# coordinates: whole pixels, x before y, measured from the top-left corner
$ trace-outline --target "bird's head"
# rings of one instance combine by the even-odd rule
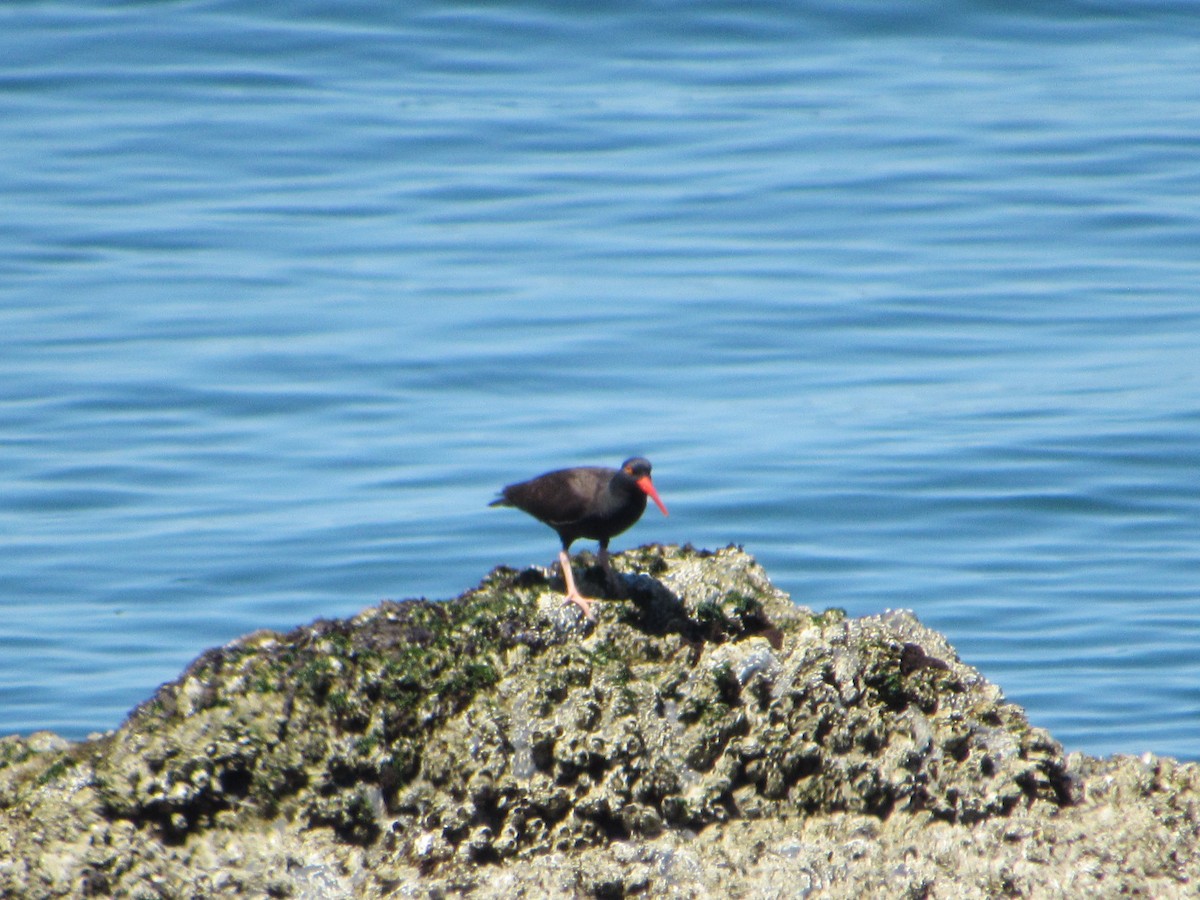
[[[640,457],[633,457],[623,463],[621,469],[625,474],[632,478],[640,489],[653,500],[664,516],[669,516],[668,510],[660,498],[651,480],[651,464],[647,459]]]

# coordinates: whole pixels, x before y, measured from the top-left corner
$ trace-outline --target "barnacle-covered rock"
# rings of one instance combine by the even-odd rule
[[[954,884],[956,896],[1073,896],[1128,887],[1163,897],[1192,890],[1199,875],[1197,768],[1172,761],[1070,758],[946,643],[905,611],[856,619],[794,605],[744,551],[650,546],[614,557],[622,583],[610,586],[597,568],[584,577],[592,594],[620,587],[589,624],[562,602],[542,571],[497,569],[476,588],[449,602],[385,602],[345,621],[319,621],[286,635],[261,632],[204,654],[107,736],[75,745],[46,734],[0,740],[0,895],[19,897],[130,895],[322,897],[513,896],[762,896],[771,884],[829,896],[933,895],[938,884]]]

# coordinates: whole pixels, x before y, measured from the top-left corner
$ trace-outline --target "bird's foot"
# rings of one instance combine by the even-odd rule
[[[566,597],[566,602],[576,604],[582,611],[586,619],[594,621],[596,620],[591,608],[591,600],[583,596],[577,592],[571,592]]]
[[[568,554],[565,548],[560,553],[559,560],[562,573],[567,588],[566,595],[566,602],[574,603],[581,609],[588,620],[594,621],[595,617],[591,610],[591,602],[579,592],[575,584]]]

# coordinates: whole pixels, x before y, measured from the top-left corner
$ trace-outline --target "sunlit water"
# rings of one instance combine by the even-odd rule
[[[1059,3],[1051,13],[1007,12],[1008,4],[863,2],[847,5],[632,4],[615,6],[398,4],[29,3],[0,8],[0,483],[0,733],[51,728],[74,738],[109,727],[204,649],[250,631],[351,614],[385,597],[452,597],[497,565],[550,564],[558,547],[553,532],[513,511],[486,508],[499,485],[560,466],[649,456],[670,519],[653,510],[613,548],[650,541],[745,545],[799,604],[863,614],[909,606],[1071,749],[1200,755],[1200,155],[1200,29],[1189,5]]]

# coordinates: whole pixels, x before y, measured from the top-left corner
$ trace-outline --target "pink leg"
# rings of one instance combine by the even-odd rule
[[[589,599],[580,594],[575,584],[569,556],[565,550],[561,550],[559,556],[560,565],[567,588],[566,600],[579,606],[587,619],[594,620]]]

